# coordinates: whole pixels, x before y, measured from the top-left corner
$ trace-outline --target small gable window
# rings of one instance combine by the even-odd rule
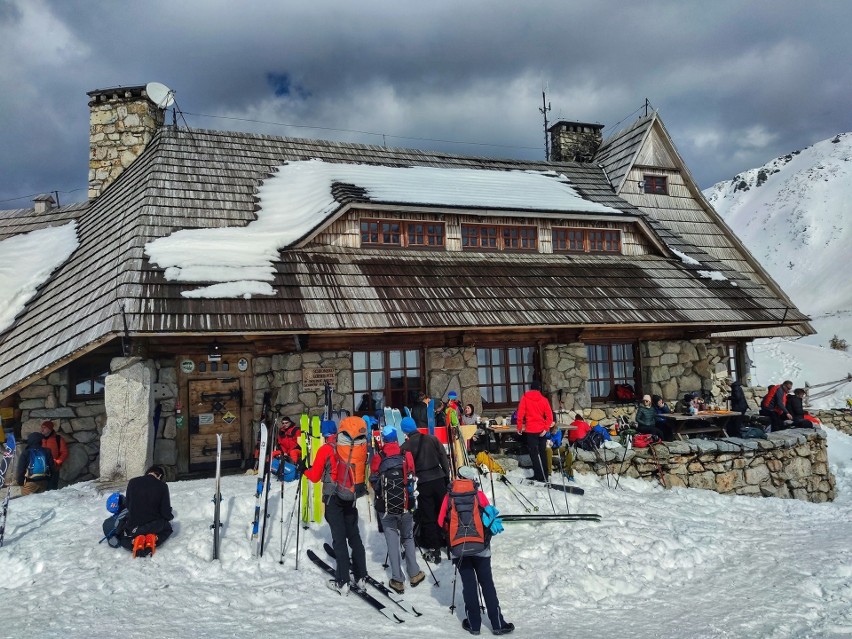
[[[95,359],[75,362],[69,368],[69,384],[72,400],[83,400],[104,397],[105,379],[109,372],[109,359],[95,358]]]
[[[620,230],[606,229],[572,228],[553,228],[553,251],[558,252],[568,252],[621,253],[621,234]]]
[[[530,226],[492,225],[478,224],[462,224],[462,247],[466,250],[503,250],[536,251],[538,247],[537,227]]]
[[[366,246],[431,247],[440,248],[444,246],[444,224],[439,222],[402,221],[367,219],[360,221],[361,245]]]
[[[664,176],[648,175],[644,175],[643,178],[644,187],[643,188],[645,193],[649,194],[668,195],[667,182],[667,178]]]

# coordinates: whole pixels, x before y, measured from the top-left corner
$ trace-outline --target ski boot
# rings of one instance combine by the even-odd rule
[[[133,539],[132,554],[132,558],[140,557],[144,557],[149,554],[146,548],[146,535],[138,535]]]
[[[157,536],[154,534],[147,534],[145,537],[145,548],[152,557],[155,554],[156,550]]]

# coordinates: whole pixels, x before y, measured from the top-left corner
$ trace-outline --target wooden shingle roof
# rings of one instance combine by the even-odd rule
[[[68,261],[54,273],[8,331],[0,336],[0,396],[126,331],[133,335],[249,334],[253,335],[361,330],[366,331],[554,326],[717,324],[734,329],[807,319],[767,289],[745,278],[617,196],[601,170],[592,164],[524,162],[322,141],[164,128],[157,133],[144,152],[97,200],[74,209],[80,245]],[[165,280],[163,269],[153,266],[144,255],[145,243],[180,229],[243,226],[256,219],[258,187],[285,162],[317,158],[334,162],[494,170],[556,170],[564,174],[583,197],[643,219],[663,243],[702,262],[699,267],[665,256],[574,255],[356,250],[319,245],[281,251],[273,284],[276,296],[232,299],[190,299],[180,294],[194,286]],[[29,218],[20,212],[0,212],[0,235],[21,232]],[[336,194],[341,202],[364,199],[364,193],[343,187]],[[699,269],[721,271],[728,280],[716,281],[696,276]]]

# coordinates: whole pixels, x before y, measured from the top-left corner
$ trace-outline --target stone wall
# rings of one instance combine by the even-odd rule
[[[446,398],[449,391],[454,390],[459,393],[460,402],[462,406],[468,403],[473,404],[477,413],[482,413],[482,403],[478,385],[478,371],[476,347],[447,347],[427,349],[425,373],[428,384],[428,394],[433,397]]]
[[[69,455],[60,472],[60,485],[97,478],[99,474],[100,437],[106,422],[106,412],[102,398],[84,401],[69,401],[68,370],[63,369],[19,391],[22,426],[21,428],[23,441],[30,433],[38,431],[41,423],[46,420],[51,420],[68,445]]]
[[[591,403],[588,386],[589,370],[586,346],[580,342],[569,344],[548,344],[543,347],[542,362],[542,378],[543,388],[551,394],[555,404],[554,408],[559,408],[559,391],[562,390],[562,405],[565,410],[576,411],[583,407],[589,407]]]
[[[327,351],[325,352],[308,352],[281,354],[270,357],[258,357],[254,359],[254,419],[260,420],[264,394],[270,391],[272,405],[281,405],[281,414],[297,421],[300,414],[316,414],[317,410],[324,407],[324,389],[306,390],[302,388],[302,370],[313,368],[332,368],[336,370],[336,383],[333,393],[333,406],[353,412],[353,388],[351,352],[345,351],[341,352]]]
[[[814,410],[808,412],[818,418],[825,426],[833,428],[848,435],[852,435],[852,411],[839,409],[832,410]]]
[[[670,340],[666,341],[645,341],[640,343],[641,368],[644,393],[652,395],[656,394],[671,402],[676,401],[689,392],[698,391],[717,399],[727,396],[728,392],[724,381],[728,375],[725,347],[701,338],[687,341]]]
[[[687,487],[711,490],[724,494],[793,498],[813,502],[832,501],[835,497],[835,479],[828,468],[827,441],[825,433],[821,428],[788,430],[770,434],[768,440],[731,438],[720,440],[693,439],[685,441],[665,442],[651,448],[626,450],[621,447],[578,452],[573,466],[574,472],[599,474],[617,474],[658,482],[661,470],[667,487]]]

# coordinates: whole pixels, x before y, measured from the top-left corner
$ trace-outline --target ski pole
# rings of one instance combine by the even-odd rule
[[[619,487],[620,478],[624,471],[624,465],[626,458],[628,452],[632,446],[632,435],[628,434],[627,433],[626,437],[624,454],[619,467],[619,472],[615,484],[615,490]]]
[[[284,541],[284,482],[281,480],[280,500],[279,505],[280,516],[279,523],[279,540],[281,555],[283,555]]]
[[[300,494],[301,482],[297,488],[293,505],[290,511],[287,522],[287,532],[282,546],[279,564],[284,564],[284,557],[291,534],[293,521],[298,518],[298,509]],[[298,535],[298,522],[297,525],[297,537]]]
[[[508,486],[510,490],[519,500],[519,501],[523,500],[528,506],[528,507],[537,512],[540,509],[510,481],[505,475],[501,475],[501,481]]]
[[[556,452],[557,461],[559,466],[562,479],[563,492],[565,493],[566,512],[570,512],[570,509],[567,496],[567,489],[564,468],[561,456],[559,454],[559,448]]]
[[[521,499],[514,491],[512,486],[506,481],[504,476],[500,476],[500,481],[506,485],[509,492],[520,504],[528,514],[531,510]]]
[[[455,604],[456,582],[458,572],[458,568],[459,564],[463,559],[461,556],[456,563],[455,566],[453,578],[452,597],[451,604],[449,608],[451,614],[453,614],[456,607]]]
[[[484,603],[483,594],[481,590],[481,586],[477,577],[477,593],[478,593],[480,609],[481,613],[485,613],[485,607]]]
[[[298,570],[299,556],[299,551],[300,531],[301,527],[297,521],[296,528],[296,562],[295,569]],[[299,485],[297,489],[297,504],[302,492],[302,482],[303,478],[300,476],[298,480],[299,481]]]

